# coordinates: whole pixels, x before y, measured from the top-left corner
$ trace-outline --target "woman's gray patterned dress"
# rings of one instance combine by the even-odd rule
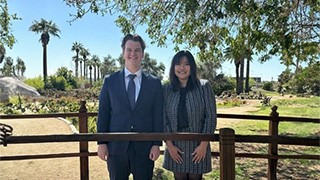
[[[178,131],[181,132],[187,132],[198,133],[213,134],[216,126],[216,108],[215,97],[211,87],[207,80],[200,80],[200,84],[199,88],[195,88],[191,91],[188,91],[186,95],[186,105],[189,127],[185,129]],[[181,154],[183,159],[183,163],[176,163],[171,157],[166,147],[165,152],[163,166],[166,169],[175,172],[184,173],[201,174],[209,172],[212,170],[211,159],[211,153],[210,145],[207,146],[207,152],[206,157],[203,162],[198,163],[194,163],[192,160],[193,156],[191,155],[195,149],[200,143],[200,141],[174,141],[172,143],[185,153]],[[164,95],[165,99],[164,108],[164,124],[165,132],[178,132],[177,123],[177,118],[180,95],[179,91],[174,92],[170,84],[164,86]]]

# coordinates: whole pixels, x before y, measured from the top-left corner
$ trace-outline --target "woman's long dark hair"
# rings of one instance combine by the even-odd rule
[[[170,82],[174,91],[178,91],[180,88],[180,82],[178,78],[175,74],[175,65],[178,65],[183,57],[186,57],[190,66],[190,75],[187,84],[187,90],[192,90],[197,84],[198,79],[197,76],[197,68],[194,57],[193,56],[190,52],[186,50],[182,50],[175,54],[172,60],[170,69],[169,76]]]

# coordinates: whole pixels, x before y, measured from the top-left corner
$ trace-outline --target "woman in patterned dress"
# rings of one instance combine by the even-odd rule
[[[169,133],[184,132],[213,134],[216,126],[216,106],[215,97],[210,84],[207,80],[201,80],[197,78],[197,69],[194,57],[189,51],[180,51],[173,57],[169,73],[170,83],[164,86],[164,130]],[[210,142],[206,141],[175,141],[167,140],[164,158],[163,167],[168,170],[172,171],[176,180],[201,180],[204,173],[212,171]]]

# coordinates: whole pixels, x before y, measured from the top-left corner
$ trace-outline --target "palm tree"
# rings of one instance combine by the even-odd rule
[[[17,75],[17,76],[21,78],[21,76],[22,78],[25,71],[26,68],[25,65],[24,61],[19,57],[17,59],[17,63],[15,67],[16,67]]]
[[[82,48],[80,54],[83,58],[83,64],[84,62],[83,67],[84,77],[87,78],[87,74],[86,69],[87,68],[86,65],[87,57],[90,55],[89,50],[90,49]]]
[[[92,60],[92,65],[94,69],[94,81],[98,80],[97,79],[97,69],[98,65],[100,62],[100,60],[98,56],[96,55],[92,55],[91,62]]]
[[[92,58],[91,60],[88,61],[87,64],[89,71],[89,76],[90,84],[92,87],[92,66],[94,66],[94,62]]]
[[[244,52],[243,54],[242,50],[236,49],[235,46],[230,46],[226,48],[225,53],[225,58],[227,59],[232,61],[230,62],[234,62],[236,69],[235,67],[236,79],[236,93],[239,94],[243,92],[243,86],[244,68]]]
[[[57,25],[51,21],[48,21],[44,19],[39,20],[41,21],[34,21],[32,25],[30,26],[29,30],[36,33],[41,33],[41,37],[39,41],[41,41],[43,48],[43,75],[45,87],[47,87],[47,46],[49,42],[50,38],[50,34],[59,38],[61,37],[59,35],[60,31]]]
[[[83,46],[82,44],[78,42],[74,42],[72,46],[71,51],[75,51],[76,52],[75,67],[75,76],[78,77],[78,69],[79,57],[79,53],[82,48],[83,50]]]

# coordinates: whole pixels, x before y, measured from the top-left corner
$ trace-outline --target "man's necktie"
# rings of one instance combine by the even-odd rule
[[[135,104],[135,84],[134,79],[136,76],[135,74],[131,74],[127,76],[130,78],[128,85],[128,87],[127,91],[130,104],[132,109],[134,108]]]

